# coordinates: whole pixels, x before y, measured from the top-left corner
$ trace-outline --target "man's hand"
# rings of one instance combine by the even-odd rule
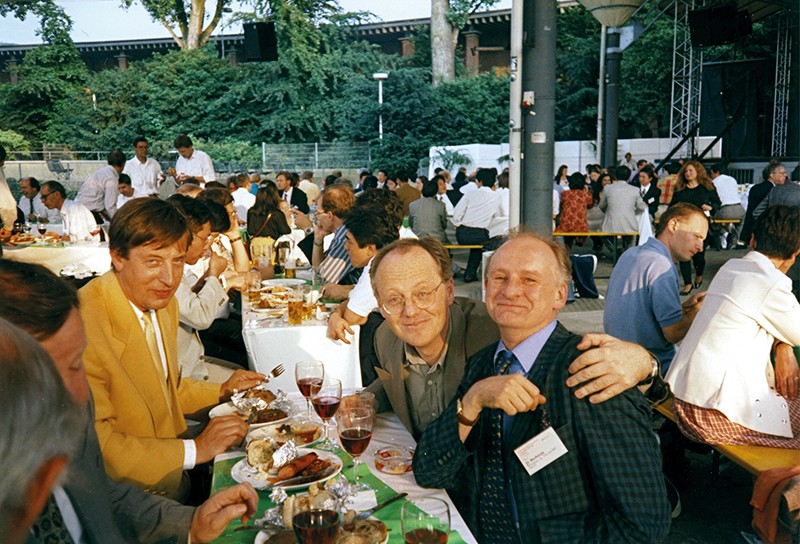
[[[343,285],[328,283],[322,286],[321,293],[321,297],[337,300],[342,300],[348,297],[350,292],[355,287],[352,285]]]
[[[797,397],[800,389],[800,368],[791,346],[780,342],[775,349],[775,380],[778,393],[786,399],[793,399]]]
[[[648,377],[652,371],[652,361],[650,353],[639,345],[623,341],[606,334],[586,334],[576,348],[587,351],[572,362],[569,368],[571,374],[566,383],[569,388],[584,384],[573,392],[577,398],[589,397],[591,403],[601,403],[629,389]]]
[[[213,460],[215,456],[226,451],[231,446],[241,444],[245,437],[249,427],[246,422],[236,415],[213,417],[200,435],[195,439],[196,451],[196,463],[198,464],[207,462]]]
[[[328,323],[327,333],[327,337],[336,340],[340,340],[347,344],[351,344],[347,337],[347,334],[353,335],[354,333],[350,325],[338,311],[334,311],[330,316]]]
[[[248,482],[223,489],[213,495],[195,510],[190,529],[190,540],[194,543],[204,543],[212,541],[219,536],[233,519],[241,517],[242,524],[253,518],[256,512],[258,501],[258,494]]]
[[[225,279],[225,283],[228,291],[235,290],[242,292],[246,291],[247,284],[246,280],[244,276],[236,272],[227,272],[222,274]]]
[[[707,291],[702,291],[704,292],[699,292],[693,295],[687,300],[682,303],[682,315],[691,315],[692,319],[696,316],[703,304]]]
[[[209,276],[213,276],[219,278],[222,273],[226,270],[228,262],[226,258],[219,255],[216,252],[212,251],[210,255],[208,267],[207,271]]]
[[[535,410],[537,406],[546,402],[545,397],[541,395],[538,387],[521,374],[509,374],[511,375],[493,376],[476,382],[467,392],[462,399],[463,413],[466,418],[476,420],[483,408],[502,409],[506,414],[511,415]]]
[[[266,376],[260,373],[246,370],[237,370],[231,375],[229,379],[220,386],[220,402],[228,402],[235,389],[239,391],[244,391],[252,388],[264,381]]]

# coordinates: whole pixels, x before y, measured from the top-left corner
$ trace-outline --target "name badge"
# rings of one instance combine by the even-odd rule
[[[549,427],[543,431],[515,449],[514,452],[528,473],[532,475],[553,462],[560,457],[567,453],[567,449],[560,438],[552,427]]]

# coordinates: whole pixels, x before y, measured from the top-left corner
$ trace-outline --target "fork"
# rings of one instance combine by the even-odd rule
[[[271,371],[266,377],[264,381],[264,383],[268,382],[269,380],[273,378],[277,378],[279,376],[284,373],[285,369],[283,365],[279,364],[271,370]]]

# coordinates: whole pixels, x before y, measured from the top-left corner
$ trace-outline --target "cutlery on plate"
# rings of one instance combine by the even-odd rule
[[[372,508],[358,513],[356,517],[360,520],[363,520],[368,518],[378,511],[390,504],[398,500],[405,498],[409,494],[404,492],[405,493],[399,493],[384,501],[380,503],[376,506]]]
[[[277,482],[268,489],[282,487],[292,485],[297,485],[319,481],[334,473],[338,467],[334,465],[321,472],[308,475],[300,476]]]

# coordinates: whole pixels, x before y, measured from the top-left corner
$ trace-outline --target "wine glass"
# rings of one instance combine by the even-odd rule
[[[423,497],[413,502],[404,502],[401,512],[401,528],[406,544],[446,544],[450,530],[450,515],[449,506],[444,500],[432,497]]]
[[[336,540],[338,534],[339,524],[339,515],[336,511],[327,509],[313,509],[298,513],[293,516],[292,522],[295,535],[299,544],[333,544]]]
[[[347,408],[341,409],[337,415],[338,434],[343,447],[353,458],[355,475],[353,485],[356,491],[365,491],[371,489],[367,483],[359,483],[359,471],[360,457],[369,445],[372,436],[374,416],[373,409],[365,404],[361,407]]]
[[[92,226],[91,225],[89,233],[91,237],[91,241],[94,246],[99,246],[100,242],[100,238],[101,226],[98,224],[96,224]]]
[[[326,378],[322,384],[311,384],[311,402],[316,412],[323,421],[324,425],[323,440],[316,448],[333,452],[337,450],[336,444],[331,439],[329,435],[329,422],[337,412],[341,401],[342,391],[341,380],[333,378]]]
[[[310,398],[312,385],[316,385],[321,386],[324,378],[324,367],[322,362],[318,361],[302,361],[295,364],[295,373],[296,383],[301,393],[305,398],[307,403],[308,419],[311,419],[312,411]]]

